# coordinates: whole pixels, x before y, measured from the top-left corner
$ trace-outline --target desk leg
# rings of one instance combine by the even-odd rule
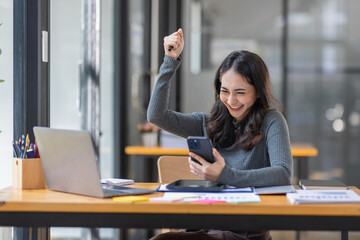
[[[301,232],[300,231],[296,231],[296,240],[300,240]]]
[[[308,177],[308,158],[306,157],[297,157],[296,161],[297,165],[297,170],[296,177],[298,178],[297,181],[301,179],[307,179]],[[301,236],[301,231],[296,231],[296,240],[300,240]],[[298,182],[297,182],[293,184],[298,184]]]
[[[348,240],[348,231],[341,231],[341,240]]]

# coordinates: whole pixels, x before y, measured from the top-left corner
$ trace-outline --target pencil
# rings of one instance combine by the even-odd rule
[[[21,148],[20,145],[18,141],[15,141],[16,146],[17,150],[17,151],[19,154],[20,156],[21,152]]]
[[[26,137],[26,141],[24,150],[25,150],[24,154],[24,158],[27,158],[27,152],[29,145],[29,136],[27,133]]]

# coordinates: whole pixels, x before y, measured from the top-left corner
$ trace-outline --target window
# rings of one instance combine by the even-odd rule
[[[50,126],[55,128],[74,129],[81,129],[84,115],[80,108],[80,92],[89,90],[80,87],[80,71],[82,62],[83,46],[82,19],[83,17],[81,13],[84,1],[62,0],[52,0],[50,4],[50,22],[51,26],[50,41],[50,63]],[[114,0],[98,1],[100,5],[100,47],[99,51],[100,55],[100,130],[99,166],[102,178],[114,177],[114,150],[113,97],[114,48],[113,44]],[[67,237],[80,238],[90,232],[83,231],[79,228],[51,228],[51,235],[54,237]],[[100,236],[107,238],[113,237],[115,233],[114,229],[100,229]]]
[[[0,110],[1,114],[0,123],[0,154],[1,158],[0,179],[0,188],[8,186],[12,184],[12,159],[13,155],[12,148],[10,148],[13,137],[13,60],[13,0],[5,0],[0,3],[0,67],[0,94],[1,98],[0,103]]]
[[[360,132],[360,50],[358,46],[360,35],[356,23],[360,21],[360,17],[355,10],[360,7],[360,2],[353,0],[345,1],[337,0],[301,2],[293,0],[289,2],[289,67],[288,102],[288,121],[292,141],[313,141],[319,150],[319,156],[309,162],[309,178],[339,179],[350,185],[359,186],[359,175],[357,170],[360,166],[359,158]]]

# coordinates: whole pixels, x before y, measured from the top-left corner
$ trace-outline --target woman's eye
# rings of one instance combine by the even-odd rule
[[[242,95],[246,93],[244,92],[237,92],[237,94],[238,94]]]

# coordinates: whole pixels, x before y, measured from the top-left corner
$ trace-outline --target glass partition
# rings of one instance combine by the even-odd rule
[[[0,158],[1,162],[0,173],[0,189],[12,185],[12,161],[13,153],[11,145],[13,138],[13,1],[9,0],[4,0],[0,2],[0,76],[0,110],[1,114],[0,123]]]
[[[353,9],[359,9],[360,2],[353,0],[341,1],[343,0],[311,1],[301,2],[292,0],[289,3],[289,57],[288,120],[292,141],[311,141],[319,150],[318,157],[311,159],[309,165],[309,178],[328,179],[335,178],[343,181],[347,184],[359,186],[360,176],[357,171],[360,167],[360,151],[358,147],[360,143],[360,100],[359,96],[360,84],[360,50],[359,46],[360,36],[357,24],[360,20],[358,13]]]
[[[240,1],[236,0],[212,1],[200,0],[188,0],[184,2],[184,36],[185,42],[182,67],[183,72],[182,83],[183,89],[182,104],[184,112],[209,112],[213,102],[213,81],[217,68],[225,57],[231,52],[235,50],[245,50],[252,51],[260,55],[268,65],[275,95],[279,100],[281,95],[281,48],[282,26],[281,22],[282,14],[281,0],[268,1],[266,0],[257,1],[245,0]],[[198,97],[193,92],[199,92],[203,93],[202,97]]]
[[[50,126],[55,128],[76,129],[82,129],[82,120],[83,114],[80,110],[80,77],[82,54],[82,16],[81,11],[84,2],[80,0],[51,0],[50,7],[50,63]],[[101,177],[104,178],[114,177],[114,164],[113,125],[113,74],[114,70],[113,55],[114,50],[113,43],[113,16],[114,0],[101,0],[100,3],[100,99],[100,133],[99,164]],[[91,232],[83,231],[79,228],[51,228],[51,237],[78,239],[85,239]],[[113,229],[100,229],[100,236],[106,239],[112,239],[115,233]],[[85,87],[82,91],[88,91]]]
[[[0,110],[1,114],[0,123],[0,160],[1,164],[0,171],[0,189],[12,185],[12,163],[13,153],[11,145],[13,138],[13,0],[2,0],[0,3],[0,74]],[[0,238],[9,239],[11,238],[12,229],[7,227],[0,227]]]

